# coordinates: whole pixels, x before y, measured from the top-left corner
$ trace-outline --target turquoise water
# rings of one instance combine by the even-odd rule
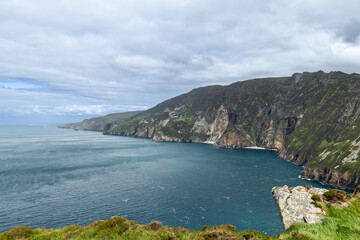
[[[272,151],[218,149],[206,144],[165,143],[153,142],[147,139],[115,136],[106,136],[96,132],[76,131],[51,127],[1,127],[0,135],[0,233],[18,225],[26,225],[32,227],[58,228],[73,224],[86,225],[98,219],[106,219],[117,214],[145,225],[153,220],[158,220],[169,226],[181,226],[192,229],[200,229],[205,225],[233,224],[239,230],[253,229],[274,235],[282,231],[282,225],[271,194],[272,187],[286,184],[290,186],[309,184],[320,186],[319,184],[297,178],[303,168],[278,158]]]

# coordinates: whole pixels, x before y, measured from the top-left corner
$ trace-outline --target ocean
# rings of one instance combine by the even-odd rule
[[[272,187],[285,185],[292,186],[309,184],[318,187],[323,185],[299,178],[302,168],[278,157],[274,151],[216,149],[212,145],[193,143],[176,143],[154,142],[149,139],[103,135],[99,132],[77,131],[52,127],[0,127],[0,232],[8,230],[15,226],[22,225],[34,227],[58,228],[74,224],[85,225],[99,219],[106,219],[116,215],[145,224],[157,220],[168,226],[180,226],[194,230],[200,230],[205,225],[233,224],[240,232],[249,229],[257,230],[270,235],[275,235],[283,230],[280,217],[271,194]]]

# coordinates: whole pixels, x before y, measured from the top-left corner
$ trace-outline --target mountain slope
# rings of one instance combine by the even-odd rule
[[[329,185],[351,189],[359,184],[360,176],[360,75],[337,72],[325,73],[320,71],[315,73],[309,73],[295,74],[290,77],[257,79],[239,82],[226,86],[212,86],[195,89],[190,92],[168,100],[148,110],[121,124],[111,126],[103,131],[106,134],[145,137],[151,138],[156,141],[197,142],[209,142],[219,147],[240,148],[255,146],[279,150],[279,156],[283,158],[305,166],[303,177],[323,182]]]
[[[76,130],[102,131],[109,129],[117,125],[119,125],[131,119],[138,114],[142,112],[143,111],[134,111],[130,112],[118,113],[111,114],[101,117],[86,119],[79,123],[72,123],[60,126],[58,127],[63,128],[68,128]]]

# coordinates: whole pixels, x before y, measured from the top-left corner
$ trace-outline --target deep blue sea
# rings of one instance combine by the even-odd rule
[[[114,136],[105,136],[98,132],[76,131],[51,127],[0,127],[0,233],[18,225],[25,225],[33,227],[59,228],[73,224],[86,225],[98,219],[106,219],[117,214],[145,225],[153,220],[158,220],[169,226],[181,226],[195,230],[200,229],[205,225],[233,224],[239,230],[251,229],[274,235],[282,231],[282,224],[271,194],[272,187],[286,185],[291,186],[309,184],[316,186],[320,184],[298,178],[302,168],[277,157],[276,153],[270,151],[217,149],[210,145],[190,143],[167,143],[153,142],[149,139]]]

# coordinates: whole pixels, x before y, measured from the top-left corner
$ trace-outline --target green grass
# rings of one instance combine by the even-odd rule
[[[23,226],[16,227],[0,235],[0,240],[25,239],[43,240],[48,239],[76,239],[80,240],[91,239],[137,239],[141,240],[146,239],[162,240],[177,239],[182,240],[199,239],[228,239],[230,238],[235,240],[256,238],[266,240],[274,239],[276,238],[264,235],[256,231],[252,231],[238,232],[234,226],[230,225],[215,226],[213,227],[205,225],[202,231],[193,231],[193,232],[181,227],[174,228],[168,227],[162,227],[157,230],[153,230],[145,225],[140,225],[136,222],[127,220],[121,217],[114,217],[104,221],[97,221],[85,227],[74,225],[60,229],[48,229],[40,228],[34,229]]]
[[[327,209],[328,213],[325,217],[324,221],[321,225],[320,223],[314,224],[298,223],[293,225],[286,233],[280,234],[279,239],[293,239],[291,233],[296,231],[308,237],[307,239],[335,240],[336,239],[353,240],[360,239],[360,200],[357,198],[353,199],[348,207],[333,206]]]

